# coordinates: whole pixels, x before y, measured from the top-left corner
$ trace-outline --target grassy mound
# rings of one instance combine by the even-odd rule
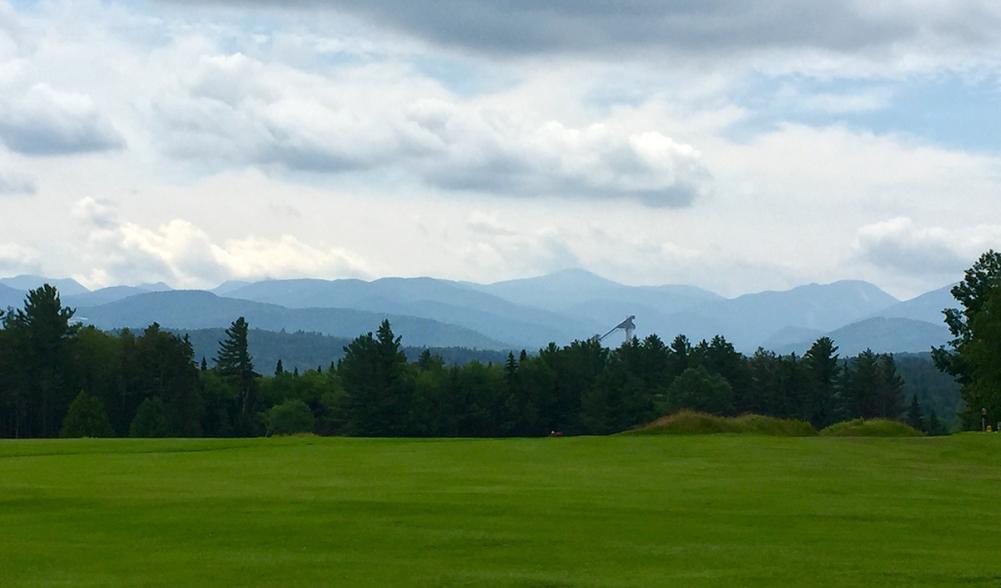
[[[817,434],[810,424],[803,421],[782,419],[754,414],[749,414],[736,417],[722,417],[705,413],[684,410],[677,413],[663,417],[637,429],[625,432],[628,434],[705,434],[734,433],[776,436],[809,436]]]
[[[922,432],[902,422],[885,419],[855,419],[847,421],[836,423],[820,431],[820,435],[831,436],[885,437],[902,437],[923,436]]]

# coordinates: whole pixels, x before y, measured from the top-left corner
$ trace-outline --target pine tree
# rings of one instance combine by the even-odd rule
[[[513,385],[516,379],[518,367],[518,364],[515,359],[513,352],[509,352],[505,362],[505,377],[509,386]]]
[[[936,436],[947,435],[948,431],[938,418],[935,412],[931,410],[928,421],[927,431],[929,435]]]
[[[438,356],[432,354],[430,350],[426,348],[424,348],[419,355],[417,363],[418,368],[422,371],[427,371],[441,367],[443,363]]]
[[[275,377],[276,376],[280,376],[284,374],[285,372],[283,365],[282,359],[278,359],[274,372]]]
[[[816,427],[821,428],[831,424],[837,419],[838,405],[837,384],[840,372],[838,350],[833,340],[827,337],[822,337],[815,342],[802,358],[809,371],[811,380],[810,394],[807,403],[807,418]]]
[[[928,430],[916,395],[912,395],[912,400],[908,410],[906,419],[909,424],[916,429],[923,431],[927,431]]]
[[[850,417],[859,417],[864,419],[873,418],[879,415],[880,402],[878,396],[881,377],[880,373],[879,358],[871,349],[866,349],[848,363],[844,379],[844,387],[845,407]]]
[[[22,358],[19,367],[23,372],[28,394],[23,398],[26,404],[24,414],[31,419],[22,428],[26,433],[44,437],[54,436],[59,430],[59,419],[64,413],[73,393],[65,377],[69,361],[69,342],[77,333],[78,327],[70,322],[75,311],[62,305],[58,290],[46,284],[39,288],[28,292],[22,309],[15,310],[6,325],[19,340]]]
[[[345,354],[339,370],[343,384],[347,393],[351,427],[354,434],[369,436],[400,434],[406,423],[412,397],[412,386],[406,377],[407,361],[400,344],[400,339],[395,336],[388,321],[382,321],[375,337],[371,333],[354,339],[345,349]]]
[[[877,416],[894,419],[899,417],[903,411],[903,396],[904,380],[899,376],[893,356],[889,354],[884,354],[879,356],[877,365],[878,379],[876,394],[877,406]]]
[[[238,422],[243,434],[251,434],[255,429],[253,418],[256,412],[256,375],[254,371],[253,360],[249,353],[248,340],[248,325],[244,317],[240,317],[225,331],[226,339],[220,342],[220,347],[215,361],[217,371],[234,384],[237,390],[237,399],[239,410]]]

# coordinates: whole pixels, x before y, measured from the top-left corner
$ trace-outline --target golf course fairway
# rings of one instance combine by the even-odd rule
[[[306,437],[212,440],[45,440],[0,441],[0,586],[417,586],[564,587],[715,586],[1001,586],[1001,435],[969,433],[937,438],[784,438],[744,435],[638,436],[523,439],[362,439]]]

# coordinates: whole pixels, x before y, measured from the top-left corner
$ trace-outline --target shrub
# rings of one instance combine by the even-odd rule
[[[663,417],[635,430],[626,432],[626,434],[709,434],[730,433],[781,436],[811,436],[817,433],[810,424],[803,421],[782,419],[760,415],[750,414],[734,418],[717,416],[693,411],[684,410],[677,413]]]
[[[308,405],[297,399],[292,399],[271,408],[266,414],[267,429],[269,435],[286,435],[313,432],[315,424],[314,416]]]
[[[732,411],[733,391],[731,385],[723,376],[707,371],[702,365],[694,368],[688,368],[675,379],[667,390],[667,396],[669,404],[672,409],[726,413]]]
[[[169,436],[169,427],[165,415],[165,408],[163,402],[157,397],[152,397],[144,400],[139,406],[130,426],[129,435],[133,437],[141,438],[164,437]]]
[[[60,436],[64,438],[95,437],[111,437],[115,435],[102,402],[98,399],[82,390],[69,406],[61,428]]]
[[[888,437],[923,436],[922,432],[900,421],[884,419],[855,419],[834,424],[820,431],[820,435],[831,436]]]

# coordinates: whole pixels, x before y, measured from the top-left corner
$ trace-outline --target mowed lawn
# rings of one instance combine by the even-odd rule
[[[674,436],[487,440],[375,440],[307,437],[245,440],[100,440],[0,442],[0,586],[524,586],[968,586],[1001,587],[1001,435],[965,434],[946,438],[860,439],[735,436]]]

